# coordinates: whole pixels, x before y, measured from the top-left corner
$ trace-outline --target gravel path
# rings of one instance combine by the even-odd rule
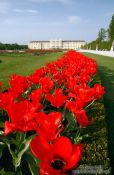
[[[107,56],[112,57],[114,57],[114,51],[104,51],[90,50],[79,50],[79,52],[86,52],[95,54]]]

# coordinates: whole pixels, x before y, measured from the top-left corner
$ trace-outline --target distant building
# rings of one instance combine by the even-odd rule
[[[73,49],[76,50],[81,48],[82,45],[83,47],[86,43],[85,41],[81,40],[52,40],[48,41],[30,41],[29,45],[28,43],[28,48],[31,49],[48,49],[46,50],[51,49],[67,49],[65,50],[69,49]]]

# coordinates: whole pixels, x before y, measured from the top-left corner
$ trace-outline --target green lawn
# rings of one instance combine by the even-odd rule
[[[82,53],[85,55],[96,60],[99,66],[98,68],[99,76],[100,74],[102,84],[105,88],[106,94],[105,92],[104,99],[104,104],[106,111],[106,120],[108,131],[108,150],[109,156],[111,160],[112,172],[113,175],[114,173],[114,58],[109,57],[105,56],[102,56],[94,54],[86,53]]]
[[[17,74],[24,75],[28,75],[34,72],[36,68],[42,67],[43,66],[48,62],[50,62],[57,59],[59,57],[63,55],[63,53],[59,53],[59,52],[57,53],[52,53],[40,56],[36,56],[28,54],[28,55],[14,54],[14,55],[11,54],[7,55],[9,54],[0,55],[0,82],[1,80],[4,84],[3,87],[5,90],[8,86],[8,79],[10,75],[15,73]]]

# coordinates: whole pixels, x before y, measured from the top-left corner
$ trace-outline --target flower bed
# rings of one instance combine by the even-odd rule
[[[83,128],[82,135],[84,134],[88,136],[82,139],[85,144],[85,146],[84,153],[82,159],[78,168],[83,172],[85,166],[85,171],[94,171],[93,172],[93,174],[97,173],[98,174],[110,174],[111,169],[110,167],[108,155],[108,137],[106,121],[105,116],[104,101],[102,97],[100,100],[93,103],[89,109],[89,115],[92,115],[95,119],[94,123],[87,128]],[[97,74],[94,79],[96,83],[100,83],[101,85],[100,78]],[[87,166],[91,169],[89,169],[87,170]],[[89,174],[88,172],[87,174]]]
[[[48,50],[44,49],[31,49],[33,50],[29,49],[27,51],[26,49],[24,53],[27,53],[32,54],[38,56],[46,54],[48,54],[56,52],[62,52],[62,49],[49,49],[51,50],[47,49]]]
[[[104,93],[104,88],[100,84],[95,82],[95,76],[97,69],[97,65],[95,61],[74,51],[69,51],[61,58],[56,61],[49,63],[45,67],[38,69],[31,75],[26,77],[18,75],[12,75],[9,81],[10,86],[6,92],[1,92],[0,97],[0,106],[3,110],[3,115],[1,118],[2,123],[1,126],[1,152],[7,146],[12,157],[13,163],[11,170],[13,173],[21,172],[20,166],[21,166],[23,158],[28,162],[28,167],[32,174],[37,174],[40,172],[41,175],[63,175],[68,174],[77,168],[82,157],[82,162],[86,162],[83,156],[87,146],[83,147],[88,137],[85,133],[88,132],[88,127],[92,126],[95,121],[90,109],[96,104],[96,100],[101,98]],[[37,164],[39,164],[39,168],[38,170]]]

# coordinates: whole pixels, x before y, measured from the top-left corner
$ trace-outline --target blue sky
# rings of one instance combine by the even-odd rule
[[[65,40],[69,39],[80,40],[84,40],[88,42],[94,40],[97,36],[99,29],[102,27],[106,29],[108,28],[112,15],[114,12],[114,0],[0,0],[0,42],[5,43],[13,43],[26,44],[32,40],[40,40],[61,39]]]

